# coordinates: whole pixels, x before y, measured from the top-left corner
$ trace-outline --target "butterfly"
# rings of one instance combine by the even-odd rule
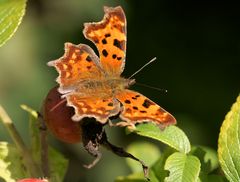
[[[125,66],[126,48],[126,18],[123,9],[119,6],[115,7],[104,7],[104,11],[105,13],[102,22],[85,23],[83,32],[84,36],[95,44],[99,53],[99,58],[95,53],[92,48],[85,44],[75,45],[71,43],[65,43],[65,54],[60,58],[56,60],[48,62],[48,66],[54,66],[59,74],[59,75],[56,81],[60,84],[58,90],[67,101],[67,105],[73,107],[76,113],[72,116],[72,120],[79,121],[86,117],[90,117],[94,118],[99,122],[103,124],[107,123],[112,116],[119,116],[122,121],[117,123],[118,126],[134,128],[135,124],[147,122],[154,122],[162,128],[169,125],[177,123],[176,122],[175,118],[169,113],[145,96],[135,91],[127,89],[136,81],[133,79],[128,79],[121,76]]]

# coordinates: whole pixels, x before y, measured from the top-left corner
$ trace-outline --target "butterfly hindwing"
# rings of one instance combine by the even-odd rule
[[[113,8],[108,7],[104,7],[105,14],[103,19],[101,22],[93,23],[84,23],[85,27],[83,32],[86,38],[92,41],[96,46],[99,52],[100,57],[100,61],[103,68],[108,75],[120,75],[124,68],[125,61],[126,43],[126,20],[125,15],[121,7],[120,6]]]
[[[118,114],[120,110],[120,104],[116,99],[110,98],[106,99],[102,99],[95,97],[84,97],[77,93],[73,93],[66,96],[68,105],[74,107],[75,109],[75,115],[71,118],[75,121],[78,121],[85,117],[93,117],[97,119],[97,121],[98,121],[104,124],[108,121],[109,117],[113,116]]]
[[[116,98],[121,102],[122,106],[122,111],[120,115],[120,118],[129,123],[132,124],[140,123],[145,122],[152,122],[164,127],[171,124],[175,124],[176,122],[175,118],[173,116],[158,105],[146,97],[139,93],[134,91],[128,90],[127,89],[116,95]]]

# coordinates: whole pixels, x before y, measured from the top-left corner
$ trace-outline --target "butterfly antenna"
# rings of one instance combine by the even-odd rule
[[[142,70],[147,66],[153,62],[158,58],[155,57],[152,59],[144,65],[138,70],[129,77],[128,79],[130,79]]]
[[[145,84],[136,82],[135,84],[141,86],[152,89],[157,90],[162,92],[162,91],[166,93],[169,92],[165,89],[163,89],[156,87]]]
[[[50,112],[54,111],[54,110],[62,104],[67,101],[66,98],[64,99],[59,102],[53,107],[51,108]]]

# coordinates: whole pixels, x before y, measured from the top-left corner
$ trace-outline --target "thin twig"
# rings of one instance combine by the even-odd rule
[[[42,116],[41,113],[38,113],[38,117],[40,133],[41,150],[41,166],[44,176],[45,177],[50,178],[49,160],[48,155],[48,150],[47,133],[47,128]]]
[[[41,172],[38,168],[37,164],[34,161],[28,149],[22,139],[20,135],[16,129],[11,119],[1,105],[0,106],[0,118],[2,121],[2,122],[7,129],[18,150],[21,155],[22,155],[24,163],[27,168],[27,169],[32,177],[42,177]]]

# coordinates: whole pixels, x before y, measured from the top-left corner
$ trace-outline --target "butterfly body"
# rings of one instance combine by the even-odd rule
[[[79,89],[78,87],[79,92],[81,92],[86,95],[89,94],[92,96],[102,95],[106,95],[106,97],[113,96],[117,93],[118,93],[129,87],[129,85],[131,82],[131,80],[126,79],[119,77],[121,78],[107,78],[99,80],[88,80],[79,85]]]
[[[54,66],[60,74],[56,81],[60,84],[59,91],[67,100],[67,105],[75,108],[75,115],[71,118],[75,121],[79,121],[85,117],[93,117],[99,122],[104,124],[108,121],[110,117],[118,115],[124,121],[119,123],[119,126],[127,126],[134,127],[136,123],[149,122],[153,122],[164,127],[170,124],[175,124],[176,120],[173,116],[151,100],[139,93],[128,89],[129,86],[135,83],[135,79],[126,79],[120,76],[125,66],[126,38],[126,21],[125,14],[120,6],[114,8],[108,7],[104,7],[105,14],[102,21],[94,23],[86,23],[83,32],[84,36],[95,44],[99,53],[99,58],[90,47],[84,44],[75,45],[70,43],[65,43],[65,52],[64,56],[54,61],[48,63],[49,66]]]
[[[106,77],[106,78],[97,79],[87,80],[82,81],[75,85],[74,93],[75,92],[76,92],[83,97],[92,97],[104,99],[111,97],[115,97],[118,93],[120,93],[125,89],[126,89],[136,82],[135,81],[134,79],[126,79],[121,77],[117,78],[110,78]],[[68,94],[67,92],[66,95]]]

